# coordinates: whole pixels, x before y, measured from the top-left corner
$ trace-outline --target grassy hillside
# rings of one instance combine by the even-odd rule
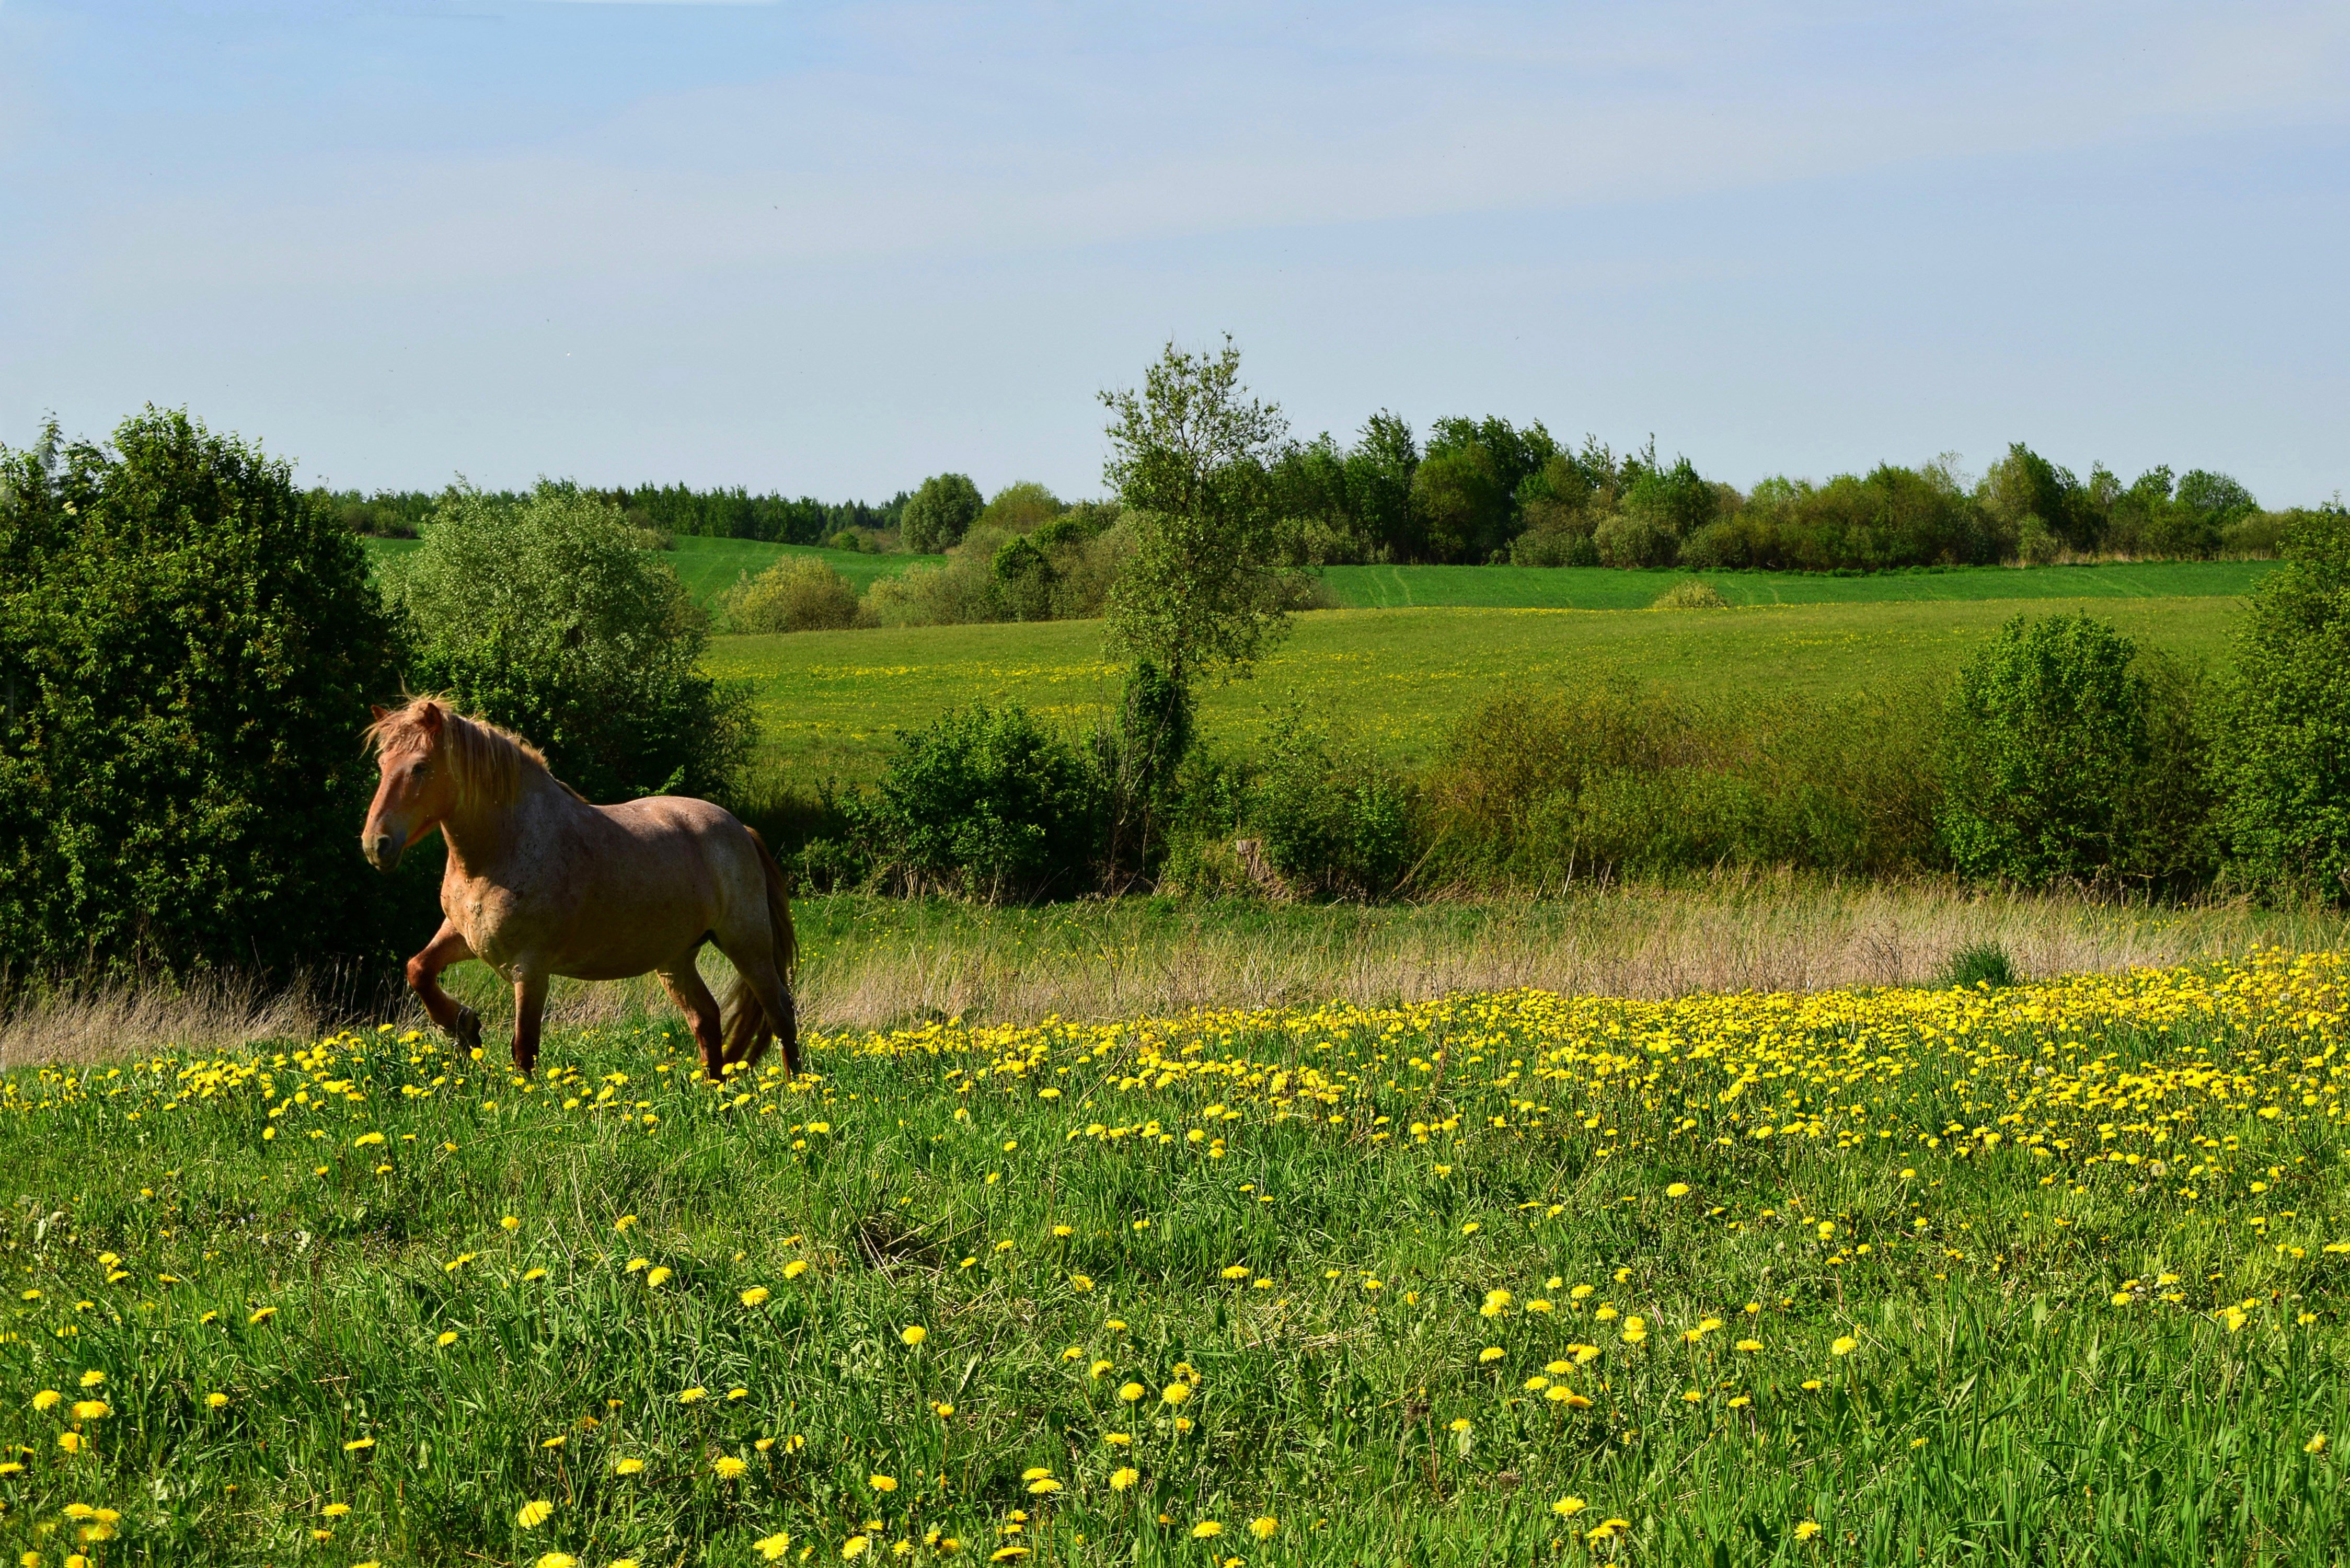
[[[1315,612],[1296,617],[1294,634],[1251,680],[1209,689],[1203,695],[1203,729],[1214,741],[1243,742],[1291,703],[1357,729],[1402,761],[1423,759],[1466,708],[1513,679],[1579,680],[1607,672],[1661,681],[1690,693],[1854,691],[1948,671],[2019,610],[2087,609],[2111,619],[2127,634],[2196,659],[2222,659],[2240,600],[2210,597],[1834,604],[1705,612],[1430,608]],[[770,753],[802,780],[870,778],[894,732],[974,698],[1016,701],[1068,721],[1090,720],[1112,697],[1120,669],[1105,656],[1100,623],[1060,622],[719,639],[707,662],[716,675],[752,680]]]
[[[1111,1023],[841,1033],[812,1042],[809,1075],[697,1083],[676,1026],[655,1018],[550,1038],[541,1080],[394,1028],[5,1075],[0,1096],[10,1287],[0,1298],[1,1541],[26,1563],[536,1564],[536,1568],[777,1561],[1201,1568],[1491,1564],[2339,1563],[2350,1546],[2339,1444],[2349,1423],[2342,961],[2268,954],[2254,963],[2051,981],[2031,986],[1615,1000],[1521,991],[1383,1009],[1335,1003]]]
[[[1893,601],[2130,597],[2178,597],[2243,594],[2276,566],[2271,561],[2134,563],[2059,566],[1921,569],[1858,576],[1764,572],[1707,573],[1701,578],[1734,605],[1866,603]],[[1645,607],[1670,586],[1692,574],[1673,570],[1627,571],[1606,568],[1430,566],[1326,567],[1323,578],[1344,608],[1383,608],[1441,606],[1600,609]]]
[[[943,562],[943,556],[873,555],[820,547],[775,545],[752,541],[679,535],[665,556],[691,593],[707,607],[743,573],[754,575],[783,556],[808,556],[828,563],[860,591],[877,578],[903,571],[910,564]],[[371,556],[379,559],[416,548],[417,541],[370,538],[364,542]]]

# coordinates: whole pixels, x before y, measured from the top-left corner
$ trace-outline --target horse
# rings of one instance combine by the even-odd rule
[[[796,945],[783,875],[760,836],[724,809],[702,800],[662,795],[599,807],[553,776],[541,752],[520,737],[428,694],[391,711],[378,706],[364,736],[378,758],[380,780],[360,836],[363,855],[380,872],[390,873],[405,850],[438,827],[448,850],[440,895],[444,919],[432,941],[406,963],[406,980],[437,1026],[471,1049],[481,1045],[482,1019],[442,990],[438,978],[450,964],[478,958],[515,989],[513,1064],[526,1075],[536,1063],[547,987],[553,976],[607,981],[653,972],[684,1014],[699,1046],[704,1075],[720,1081],[733,1064],[754,1064],[776,1039],[788,1073],[800,1071],[792,974]],[[737,975],[723,1012],[697,970],[697,952],[712,941],[733,964]]]

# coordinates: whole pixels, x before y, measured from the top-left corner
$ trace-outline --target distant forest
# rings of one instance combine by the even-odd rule
[[[1866,571],[1916,566],[2049,562],[2105,556],[2199,557],[2271,555],[2293,511],[2265,511],[2246,487],[2226,473],[2157,466],[2126,482],[2097,462],[2085,478],[2016,442],[1981,476],[1961,475],[1953,456],[1814,480],[1770,476],[1745,491],[1704,474],[1686,457],[1660,458],[1653,442],[1620,454],[1591,436],[1575,447],[1557,441],[1538,421],[1521,428],[1500,417],[1439,419],[1421,440],[1401,418],[1383,410],[1367,420],[1353,440],[1290,441],[1255,472],[1252,491],[1288,526],[1280,530],[1291,565],[1445,563]],[[639,525],[662,533],[885,551],[948,549],[983,519],[980,492],[966,475],[939,474],[880,504],[666,485],[597,491]],[[413,536],[442,497],[432,492],[324,493],[357,533]],[[1041,485],[1024,483],[1002,492],[989,517],[1017,493],[1022,528],[1067,508]]]
[[[743,488],[697,490],[682,485],[648,485],[589,493],[618,506],[631,524],[665,534],[737,538],[793,545],[842,544],[850,548],[871,548],[873,535],[895,532],[909,495],[902,492],[878,506],[862,501],[827,503],[809,497],[789,498],[779,493],[751,494]],[[370,495],[355,491],[321,492],[353,532],[375,536],[414,537],[429,521],[446,492],[379,491]],[[522,493],[498,492],[492,498],[510,502],[524,500]]]

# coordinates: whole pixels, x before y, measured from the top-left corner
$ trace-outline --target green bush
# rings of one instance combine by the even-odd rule
[[[755,735],[746,695],[720,687],[698,669],[708,637],[706,620],[668,564],[641,544],[615,505],[567,484],[542,483],[531,495],[511,504],[461,488],[445,496],[419,548],[392,566],[389,581],[413,629],[415,682],[527,737],[546,752],[554,773],[590,799],[608,802],[665,793],[730,796]]]
[[[1940,767],[1945,790],[1939,820],[1952,863],[1964,875],[2036,887],[2061,880],[2186,885],[2210,870],[2208,761],[2197,710],[2197,683],[2171,660],[2138,649],[2106,623],[2081,614],[2059,614],[2034,620],[2020,616],[2008,622],[1994,643],[1964,666],[1950,701]]]
[[[1327,732],[1292,714],[1275,722],[1268,735],[1243,807],[1246,824],[1262,841],[1266,857],[1293,891],[1305,895],[1376,898],[1396,890],[1414,863],[1417,839],[1415,791],[1405,778],[1366,751],[1334,746]]]
[[[861,607],[856,589],[827,562],[814,556],[781,556],[754,577],[745,575],[721,595],[720,605],[728,629],[739,633],[778,633],[843,628],[858,625]]]
[[[883,870],[910,892],[942,890],[994,901],[1072,895],[1086,889],[1099,836],[1100,788],[1097,776],[1075,747],[1046,729],[1023,707],[974,705],[948,712],[921,731],[903,734],[874,794],[847,803],[861,836]]]
[[[2239,637],[2228,724],[2222,729],[2217,765],[2223,798],[2220,812],[2232,879],[2266,891],[2314,894],[2339,901],[2350,897],[2350,515],[2338,505],[2293,516],[2281,546],[2285,563],[2257,589]]]
[[[1422,781],[1427,797],[1425,885],[1555,887],[1576,878],[1702,869],[1722,865],[1786,866],[1858,875],[1895,874],[1926,868],[1935,861],[1932,703],[1904,691],[1826,703],[1794,698],[1690,702],[1629,681],[1564,689],[1509,688],[1466,714]]]
[[[1980,943],[1964,948],[1953,954],[1941,977],[1945,985],[1955,988],[2003,988],[2018,983],[2020,977],[2007,950],[1996,943]]]
[[[395,628],[369,583],[362,550],[331,502],[296,490],[287,464],[176,412],[151,409],[118,427],[110,448],[59,444],[54,426],[31,452],[0,451],[0,976],[21,980],[91,967],[175,971],[221,965],[276,975],[385,954],[389,893],[358,857],[356,837],[375,779],[358,745],[370,702],[398,691]]]

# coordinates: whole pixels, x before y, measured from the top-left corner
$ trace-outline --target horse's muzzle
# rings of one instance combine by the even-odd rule
[[[390,834],[386,833],[362,838],[362,849],[369,864],[380,871],[388,873],[393,870],[399,862],[404,846]]]

